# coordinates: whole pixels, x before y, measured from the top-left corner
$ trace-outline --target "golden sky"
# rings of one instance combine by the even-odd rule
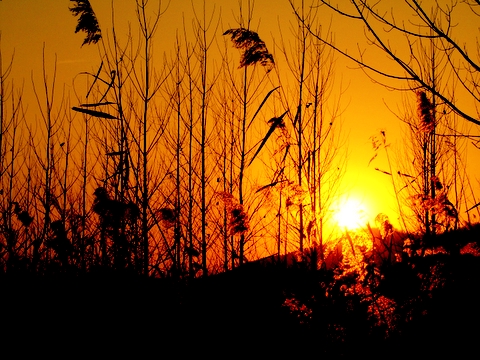
[[[354,198],[364,204],[370,223],[379,212],[387,213],[394,224],[398,215],[390,178],[373,169],[377,167],[387,170],[388,164],[383,153],[369,165],[373,153],[370,137],[378,134],[381,130],[386,132],[392,158],[402,153],[406,129],[387,106],[394,111],[401,111],[406,98],[415,107],[415,94],[389,91],[383,87],[372,82],[356,65],[337,55],[335,80],[338,88],[343,90],[340,100],[341,118],[348,151],[347,171],[343,180],[345,196]],[[84,34],[74,34],[76,20],[69,11],[69,1],[49,0],[2,0],[0,4],[1,47],[4,66],[14,57],[12,76],[16,86],[24,88],[25,100],[28,104],[27,117],[34,121],[37,108],[32,97],[32,80],[38,83],[41,79],[42,59],[42,48],[45,47],[47,70],[52,71],[55,56],[57,60],[57,82],[71,89],[75,87],[74,80],[81,71],[95,71],[99,63],[99,51],[95,45],[81,47]],[[280,35],[287,37],[295,19],[288,1],[256,0],[253,26],[265,42],[270,51],[276,54],[281,54],[273,45],[280,40]],[[192,2],[198,14],[202,12],[203,1],[178,0],[171,1],[160,21],[160,27],[155,40],[155,51],[161,59],[163,53],[172,54],[177,28],[181,33],[183,18],[189,27],[193,16]],[[100,0],[90,0],[102,28],[111,28],[112,3],[114,8],[116,26],[120,35],[125,34],[129,23],[135,24],[135,1],[119,0],[112,1]],[[365,47],[361,30],[353,28],[325,12],[325,28],[330,24],[338,46],[355,54],[357,43]],[[238,0],[207,1],[207,14],[213,11],[221,15],[218,37],[227,29],[238,26],[235,17],[238,12]],[[480,172],[474,169],[472,180],[474,186],[478,183]],[[103,36],[112,36],[105,30]],[[473,152],[470,159],[478,156]]]

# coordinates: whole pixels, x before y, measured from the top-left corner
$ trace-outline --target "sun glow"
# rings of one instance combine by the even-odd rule
[[[366,224],[367,220],[367,213],[365,204],[364,204],[356,199],[350,198],[339,202],[337,209],[335,213],[334,218],[337,224],[342,228],[353,230],[357,229],[361,227]]]

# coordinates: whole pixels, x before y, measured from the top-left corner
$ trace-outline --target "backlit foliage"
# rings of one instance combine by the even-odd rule
[[[342,263],[341,267],[343,276],[355,273],[361,283],[368,275],[368,266],[373,262],[373,240],[369,234],[362,230],[350,233],[347,229],[341,241],[342,251]]]
[[[445,191],[441,191],[433,198],[429,196],[418,194],[411,197],[412,208],[414,208],[418,214],[427,213],[435,216],[435,223],[431,225],[435,230],[435,231],[440,233],[446,231],[453,229],[458,220],[458,215],[455,207],[449,200]]]
[[[249,230],[249,221],[248,214],[244,211],[244,206],[235,199],[232,194],[225,192],[220,192],[218,195],[224,203],[228,213],[229,223],[229,234],[233,236],[243,234]]]
[[[79,16],[77,25],[74,33],[82,32],[86,32],[86,37],[83,42],[82,45],[96,44],[102,37],[101,32],[98,21],[89,1],[90,0],[69,0],[75,3],[70,9],[74,16]]]
[[[434,107],[426,95],[425,91],[417,91],[418,105],[418,117],[420,121],[419,126],[419,131],[426,133],[429,133],[433,131],[435,127],[435,122],[434,117],[432,113],[435,110]]]
[[[383,295],[372,295],[372,299],[368,303],[368,313],[375,326],[385,328],[385,336],[387,337],[395,331],[396,323],[399,319],[397,312],[398,304],[394,300],[387,297]]]
[[[380,233],[383,240],[384,239],[392,235],[393,235],[394,231],[393,226],[389,220],[388,216],[382,213],[381,213],[377,215],[375,219],[375,223],[378,229],[380,229]]]
[[[235,48],[239,49],[243,51],[240,61],[240,67],[245,67],[259,63],[262,66],[266,67],[267,71],[271,71],[275,65],[273,55],[268,50],[263,40],[262,41],[257,33],[248,29],[242,28],[226,30],[223,35],[230,35]]]
[[[305,305],[301,303],[298,299],[292,298],[286,298],[282,306],[288,309],[291,315],[298,319],[299,324],[308,324],[312,317],[312,310]]]
[[[23,226],[28,227],[33,222],[34,218],[31,216],[29,214],[26,210],[23,210],[21,206],[16,202],[12,202],[13,211],[16,216]]]

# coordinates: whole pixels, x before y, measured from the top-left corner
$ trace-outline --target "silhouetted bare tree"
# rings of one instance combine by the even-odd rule
[[[415,0],[398,1],[393,7],[384,6],[384,2],[375,2],[367,0],[354,0],[340,5],[330,0],[314,1],[314,6],[318,6],[330,12],[342,21],[343,27],[353,26],[361,31],[355,31],[356,34],[363,34],[359,40],[364,40],[372,46],[367,49],[358,49],[357,55],[335,44],[313,28],[307,19],[302,20],[301,15],[294,9],[299,17],[317,39],[357,64],[376,81],[390,88],[402,87],[401,83],[414,90],[422,89],[430,93],[461,117],[475,124],[480,125],[478,114],[480,94],[478,76],[480,65],[474,56],[478,51],[478,42],[473,39],[462,38],[462,34],[470,33],[464,26],[480,16],[478,1],[453,1],[426,3]],[[443,53],[447,60],[448,74],[443,81],[453,78],[458,80],[459,87],[454,91],[451,86],[433,85],[429,80],[429,75],[422,70],[421,59],[422,55],[415,43],[429,41],[433,38],[436,42],[437,51]],[[385,56],[368,57],[369,50],[379,49]],[[463,25],[461,31],[458,25]]]

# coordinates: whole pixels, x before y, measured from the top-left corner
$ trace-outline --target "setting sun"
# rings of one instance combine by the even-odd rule
[[[337,224],[342,228],[353,230],[358,228],[362,226],[366,223],[367,214],[365,205],[356,199],[347,199],[339,202],[334,218]]]

